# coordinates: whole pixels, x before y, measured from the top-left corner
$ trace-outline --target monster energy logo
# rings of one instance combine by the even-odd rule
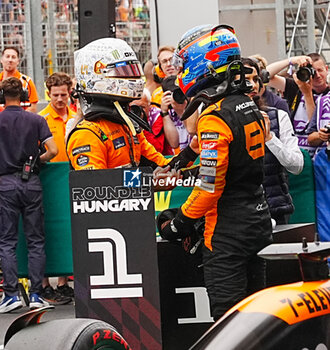
[[[114,59],[118,59],[116,60],[120,59],[120,55],[118,51],[119,50],[115,50],[110,53],[113,55]]]

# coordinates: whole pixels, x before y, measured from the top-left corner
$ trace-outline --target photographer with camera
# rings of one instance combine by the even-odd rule
[[[161,85],[163,92],[161,103],[161,111],[160,113],[163,119],[169,117],[178,132],[179,136],[179,149],[181,150],[185,148],[189,145],[191,138],[188,132],[184,123],[180,118],[182,115],[187,105],[187,99],[180,89],[175,83],[176,75],[172,75],[165,78]]]
[[[177,130],[175,126],[170,117],[164,118],[160,115],[159,108],[154,106],[150,106],[150,95],[147,89],[144,87],[142,97],[138,100],[132,101],[130,105],[131,108],[134,112],[135,106],[142,109],[135,112],[139,115],[142,110],[142,118],[150,125],[151,131],[145,130],[143,132],[148,142],[154,146],[157,151],[164,155],[173,155],[173,148],[177,148],[179,145],[179,135]]]
[[[172,65],[172,59],[175,49],[173,46],[161,46],[158,51],[158,68],[155,72],[160,71],[156,74],[162,75],[162,81],[161,86],[154,91],[151,99],[152,113],[158,112],[158,115],[161,116],[164,123],[173,123],[179,135],[179,144],[173,149],[178,148],[181,150],[185,148],[190,142],[191,138],[187,129],[187,121],[183,122],[179,119],[183,113],[187,104],[187,100],[173,91],[181,90],[175,85],[176,75],[178,74],[178,70]],[[154,109],[155,107],[159,109]]]
[[[4,293],[0,305],[0,313],[5,313],[22,307],[22,303],[19,297],[17,269],[16,249],[18,240],[18,226],[20,214],[23,218],[23,224],[28,250],[28,267],[31,284],[29,295],[31,309],[49,305],[40,296],[46,260],[44,246],[45,236],[44,232],[42,198],[42,187],[35,165],[41,162],[46,162],[56,156],[58,149],[45,119],[37,114],[26,111],[20,106],[23,90],[21,81],[13,76],[1,82],[0,89],[0,96],[5,105],[5,110],[0,113],[0,240],[0,254],[4,279]],[[47,145],[47,151],[40,155],[40,145]]]
[[[313,115],[306,132],[308,136],[308,141],[311,146],[316,147],[315,155],[322,149],[326,147],[329,148],[330,142],[330,92],[325,95],[318,98],[316,102],[316,107]]]
[[[288,102],[291,113],[291,118],[293,123],[294,129],[299,141],[299,147],[307,150],[310,154],[312,158],[316,149],[308,143],[306,130],[314,112],[315,106],[315,101],[317,97],[327,94],[329,90],[327,83],[328,68],[323,58],[318,53],[312,53],[305,56],[296,56],[267,65],[267,70],[270,74],[270,81],[268,85],[284,92],[284,97]],[[285,68],[289,66],[288,73],[292,75],[294,66],[298,67],[297,73],[295,73],[290,77],[284,77],[277,74]]]

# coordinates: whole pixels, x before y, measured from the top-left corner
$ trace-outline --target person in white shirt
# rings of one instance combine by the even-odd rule
[[[293,212],[294,208],[288,185],[287,172],[297,175],[302,171],[304,164],[304,160],[303,155],[298,145],[298,140],[294,132],[288,113],[283,110],[269,107],[265,105],[263,100],[260,95],[261,93],[262,82],[260,78],[258,64],[249,58],[244,58],[242,61],[247,70],[245,77],[252,85],[252,91],[248,94],[251,99],[255,101],[258,107],[263,113],[266,127],[265,138],[265,178],[263,184],[266,194],[267,201],[270,208],[271,215],[277,224],[287,224],[290,216]]]

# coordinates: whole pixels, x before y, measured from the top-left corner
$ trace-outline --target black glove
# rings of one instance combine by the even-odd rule
[[[195,231],[194,224],[198,219],[192,219],[187,217],[182,213],[181,209],[174,208],[172,209],[168,209],[162,212],[158,215],[156,220],[159,233],[162,238],[171,241],[184,238],[191,235],[192,232]]]
[[[177,238],[174,234],[174,238],[170,237],[171,238],[168,238],[168,234],[167,232],[169,224],[174,218],[178,212],[178,208],[172,208],[163,211],[158,214],[156,219],[156,223],[158,230],[159,233],[162,238],[168,240],[174,240]],[[171,237],[171,232],[170,235]]]
[[[168,165],[173,169],[178,170],[182,168],[185,168],[190,162],[194,162],[197,158],[198,154],[193,151],[190,147],[190,146],[185,147],[180,153],[173,157],[169,163],[166,165]]]

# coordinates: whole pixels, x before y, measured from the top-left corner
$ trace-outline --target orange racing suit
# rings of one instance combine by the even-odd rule
[[[255,254],[271,242],[271,224],[269,211],[265,200],[262,186],[263,176],[264,140],[264,121],[255,104],[245,94],[237,93],[226,97],[217,103],[210,106],[200,115],[198,122],[198,135],[200,151],[200,161],[201,165],[199,175],[202,184],[195,188],[181,208],[182,223],[205,216],[204,246],[203,251],[204,277],[211,304],[212,315],[216,319],[222,316],[224,312],[241,300],[253,289],[259,290],[264,287],[264,262]]]
[[[138,166],[142,156],[155,163],[160,166],[164,166],[170,161],[157,152],[153,146],[147,141],[142,132],[138,133],[134,137],[126,125],[123,125],[103,119],[95,121],[82,120],[70,134],[67,143],[67,153],[72,165],[75,170],[92,169],[103,169]]]
[[[67,154],[72,166],[75,170],[100,169],[106,169],[122,167],[132,167],[141,165],[154,167],[167,165],[177,170],[185,167],[195,161],[197,155],[189,146],[174,157],[170,159],[165,158],[161,153],[157,152],[153,145],[148,142],[143,133],[139,130],[134,137],[126,125],[122,125],[105,119],[99,119],[95,121],[81,120],[68,136],[67,145]]]

